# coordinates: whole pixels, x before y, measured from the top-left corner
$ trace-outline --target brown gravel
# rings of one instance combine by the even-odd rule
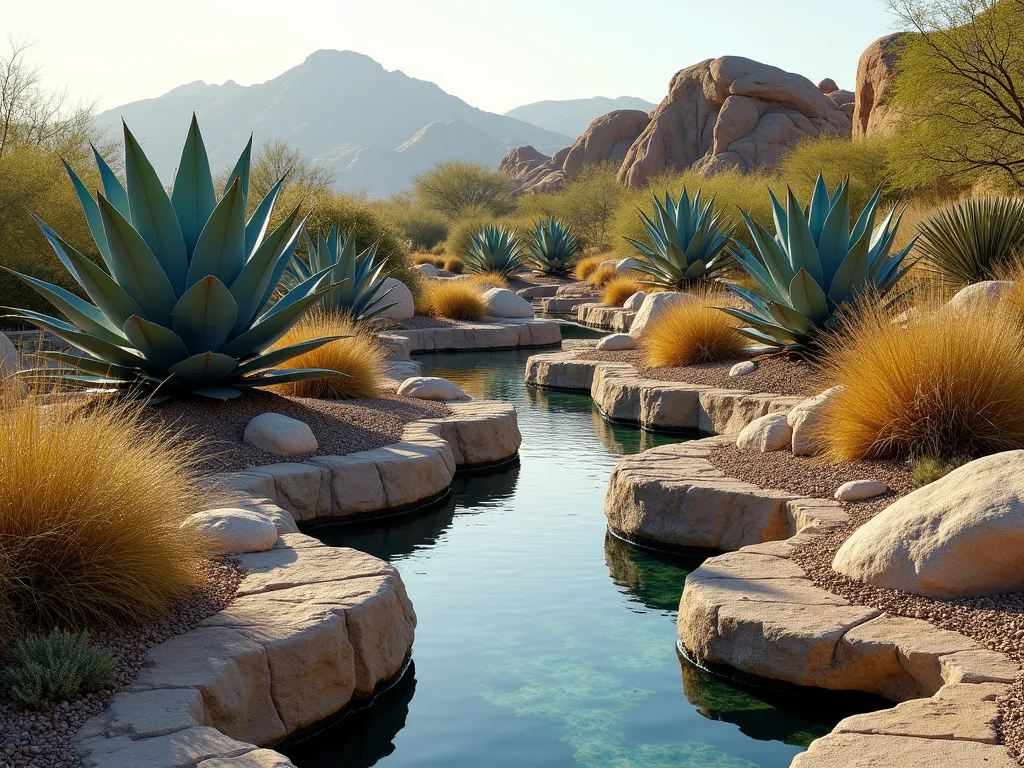
[[[852,518],[849,525],[813,538],[795,555],[795,560],[808,574],[814,584],[859,605],[869,606],[897,615],[924,619],[939,627],[963,633],[990,649],[1005,653],[1024,666],[1024,593],[1012,593],[987,597],[948,599],[927,598],[895,590],[876,588],[848,578],[832,570],[831,565],[836,552],[855,530],[886,508],[897,498],[912,490],[909,467],[899,462],[853,462],[831,465],[782,451],[765,454],[741,453],[733,445],[712,450],[710,460],[715,466],[731,476],[757,484],[821,498],[829,498],[842,482],[858,479],[882,479],[894,490],[882,497],[843,505]],[[1024,765],[1024,676],[1022,672],[999,703],[1001,717],[997,727],[1002,741],[1020,764]]]
[[[145,417],[181,431],[185,437],[203,441],[205,456],[199,466],[201,470],[211,472],[236,471],[247,467],[281,462],[281,458],[243,442],[244,430],[251,419],[265,412],[276,412],[299,420],[309,425],[319,444],[318,455],[340,455],[378,448],[400,441],[405,424],[418,419],[444,417],[451,412],[445,404],[388,395],[373,399],[338,401],[288,397],[258,390],[226,402],[201,399],[175,399],[146,410]],[[288,461],[300,461],[310,455],[289,456]]]
[[[737,389],[786,395],[812,395],[823,391],[827,386],[809,363],[790,359],[782,355],[763,355],[753,358],[758,367],[753,373],[738,377],[728,377],[728,371],[738,360],[681,367],[643,368],[642,350],[604,351],[589,349],[579,353],[578,359],[632,363],[643,376],[654,380],[680,382],[731,389]]]
[[[88,632],[92,642],[109,650],[117,660],[116,682],[111,688],[73,700],[59,702],[46,711],[32,712],[18,708],[11,700],[4,698],[0,703],[0,759],[12,768],[76,768],[81,765],[81,760],[72,743],[72,737],[89,718],[99,713],[114,693],[128,688],[137,677],[149,648],[174,636],[191,630],[203,619],[221,610],[230,603],[244,574],[231,560],[209,561],[205,566],[209,574],[208,582],[187,599],[180,602],[167,616],[146,625],[127,625]]]
[[[412,318],[402,321],[398,328],[406,330],[410,330],[432,328],[457,327],[464,324],[457,321],[444,318],[427,315],[417,315]]]

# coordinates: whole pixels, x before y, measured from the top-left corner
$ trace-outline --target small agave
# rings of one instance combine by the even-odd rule
[[[464,260],[469,271],[474,273],[495,272],[506,278],[512,276],[522,268],[523,263],[521,242],[515,229],[487,225],[477,234],[473,236],[471,245],[464,255]]]
[[[805,211],[790,189],[785,209],[772,194],[776,233],[774,237],[744,211],[744,217],[758,251],[758,256],[734,239],[731,246],[740,265],[757,285],[754,291],[731,283],[727,286],[751,307],[751,311],[734,308],[721,308],[747,325],[737,332],[762,344],[792,349],[803,349],[812,344],[821,332],[832,327],[835,314],[859,296],[873,291],[884,297],[912,266],[904,261],[914,245],[914,241],[893,255],[889,254],[901,219],[895,204],[879,225],[874,226],[882,188],[878,188],[851,229],[848,183],[842,182],[831,196],[822,176],[818,176],[810,207]]]
[[[336,285],[322,297],[323,310],[345,313],[356,321],[368,320],[394,306],[395,302],[384,304],[383,300],[395,286],[381,292],[386,276],[382,275],[383,264],[374,264],[378,245],[374,244],[365,250],[357,253],[355,238],[347,233],[341,236],[336,224],[326,237],[320,232],[316,244],[308,233],[304,233],[307,255],[306,260],[296,253],[292,257],[282,279],[282,287],[289,289],[302,284],[316,274],[328,269],[328,280]]]
[[[642,255],[641,263],[632,268],[648,275],[651,279],[640,282],[672,290],[684,289],[689,283],[711,277],[726,267],[728,260],[727,246],[733,229],[724,230],[720,222],[721,212],[714,212],[714,196],[702,208],[700,189],[691,200],[685,187],[677,204],[667,192],[664,203],[654,196],[655,221],[638,209],[653,247],[632,239],[626,238]]]
[[[567,225],[554,218],[538,221],[527,243],[529,254],[526,260],[536,271],[543,274],[561,276],[569,273],[581,249],[579,241]]]
[[[271,232],[268,227],[281,184],[279,180],[246,221],[251,139],[231,172],[219,202],[216,197],[210,164],[194,114],[170,196],[132,133],[124,126],[126,187],[96,152],[103,190],[95,199],[71,168],[66,165],[105,269],[80,253],[41,220],[36,219],[53,250],[91,301],[86,301],[60,287],[21,273],[13,273],[51,302],[66,319],[15,308],[15,316],[65,340],[78,352],[39,352],[40,356],[60,364],[53,377],[86,385],[161,391],[155,401],[185,391],[217,399],[235,398],[246,388],[340,375],[335,371],[316,369],[270,369],[333,340],[326,337],[267,352],[329,288],[329,269],[319,270],[271,304],[273,293],[291,258],[304,225],[297,207]]]

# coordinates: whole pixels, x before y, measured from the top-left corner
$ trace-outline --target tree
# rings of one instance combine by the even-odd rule
[[[624,192],[617,180],[615,168],[609,164],[585,165],[570,185],[560,194],[560,207],[564,211],[565,220],[583,239],[588,246],[606,250],[610,245],[609,239],[610,221]]]
[[[890,9],[911,33],[905,37],[900,51],[892,103],[902,115],[896,162],[903,182],[927,183],[939,177],[961,177],[966,183],[980,176],[992,176],[1024,187],[1024,0],[887,0]]]
[[[414,191],[418,198],[430,208],[437,211],[450,221],[455,221],[469,209],[485,209],[495,216],[504,215],[511,210],[511,194],[509,179],[500,173],[490,171],[482,164],[456,160],[435,163],[434,168],[414,177]]]
[[[323,191],[330,188],[334,180],[334,172],[330,166],[305,156],[282,139],[266,139],[256,151],[252,159],[250,174],[250,190],[249,199],[254,201],[262,200],[278,180],[287,173],[287,179],[281,188],[296,188],[308,194]],[[226,180],[229,169],[225,169],[224,177]]]

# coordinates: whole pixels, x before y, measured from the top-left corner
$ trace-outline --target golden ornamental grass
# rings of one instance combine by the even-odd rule
[[[470,279],[448,279],[444,280],[431,281],[427,288],[429,303],[432,312],[437,316],[454,320],[473,321],[482,320],[486,315],[486,307],[483,297],[483,290],[477,282]]]
[[[642,347],[645,365],[649,367],[674,367],[737,359],[743,356],[746,340],[735,331],[733,318],[715,307],[720,306],[728,299],[709,290],[697,295],[696,300],[674,302],[652,321],[644,331]]]
[[[456,274],[462,274],[465,269],[465,263],[463,259],[457,256],[447,256],[444,260],[443,268],[447,271]]]
[[[636,293],[645,289],[635,278],[624,275],[619,275],[604,285],[603,303],[608,305],[621,306],[628,298]]]
[[[280,368],[319,368],[338,371],[347,376],[321,378],[279,385],[269,388],[281,394],[324,399],[376,398],[385,369],[386,352],[373,336],[344,314],[315,311],[308,313],[275,344],[274,349],[329,336],[345,336],[285,362]]]
[[[602,255],[595,255],[586,257],[578,260],[574,268],[574,276],[579,280],[585,280],[589,278],[592,273],[596,271],[602,262],[607,260],[607,254]]]
[[[508,289],[510,286],[509,280],[499,272],[495,271],[487,271],[479,273],[472,273],[461,280],[475,284],[485,291],[491,288],[503,288]]]
[[[205,579],[199,565],[206,553],[203,541],[196,533],[179,528],[183,519],[210,504],[196,469],[198,445],[143,420],[141,406],[96,399],[86,405],[81,397],[53,400],[47,404],[34,397],[20,398],[17,388],[7,388],[0,411],[0,563],[5,564],[1,600],[25,627],[80,627],[87,624],[154,618],[166,612],[174,601],[187,595]]]
[[[622,275],[616,268],[614,264],[608,264],[599,267],[591,273],[587,279],[594,287],[602,288],[616,278]]]
[[[894,323],[879,303],[862,303],[834,336],[826,340],[821,361],[822,372],[833,384],[842,386],[820,429],[830,457],[837,460],[932,456],[940,458],[972,457],[1024,447],[1024,327],[1003,302],[976,305],[963,312],[942,311],[937,300],[927,299],[910,324]]]

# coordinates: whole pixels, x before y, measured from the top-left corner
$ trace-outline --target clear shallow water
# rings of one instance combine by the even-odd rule
[[[470,395],[514,403],[524,439],[519,462],[499,469],[457,474],[451,499],[433,511],[380,522],[320,529],[317,533],[326,543],[355,547],[391,561],[400,569],[418,616],[413,666],[402,681],[368,708],[286,751],[300,768],[439,767],[445,768],[572,766],[600,768],[782,768],[814,738],[825,733],[857,704],[805,695],[782,695],[741,688],[692,667],[676,656],[675,616],[685,577],[702,559],[641,551],[607,535],[602,503],[609,473],[619,457],[676,439],[604,422],[586,396],[531,390],[522,384],[527,351],[423,356],[424,374],[444,376],[460,384]]]

